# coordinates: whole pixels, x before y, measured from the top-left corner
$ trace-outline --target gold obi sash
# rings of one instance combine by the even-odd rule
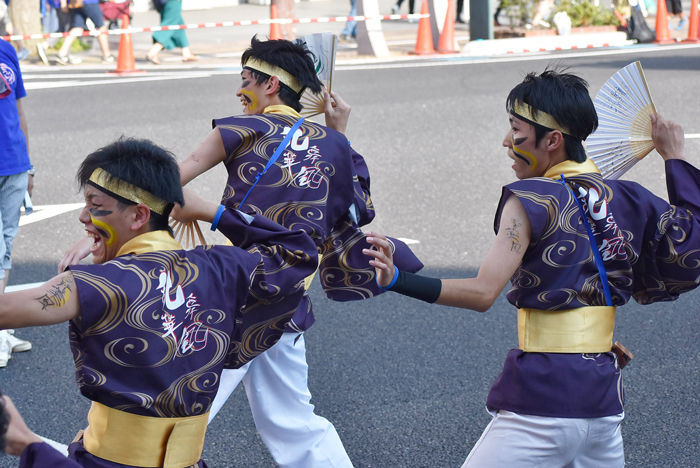
[[[182,468],[191,466],[201,459],[209,413],[198,416],[175,418],[162,418],[137,415],[120,411],[93,401],[88,417],[89,424],[83,435],[83,444],[86,450],[95,456],[120,464],[142,467]]]
[[[598,353],[611,351],[616,307],[599,306],[597,307],[584,307],[560,311],[548,311],[533,309],[518,309],[518,327],[519,349],[528,352],[568,353]]]

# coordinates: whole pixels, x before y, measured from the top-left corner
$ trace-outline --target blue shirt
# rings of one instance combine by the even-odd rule
[[[31,166],[28,154],[26,138],[20,127],[20,120],[17,107],[17,99],[25,98],[26,94],[15,49],[7,42],[0,39],[0,70],[2,82],[0,86],[0,176],[4,176],[18,174],[29,170]],[[5,88],[9,88],[9,93],[2,92]]]

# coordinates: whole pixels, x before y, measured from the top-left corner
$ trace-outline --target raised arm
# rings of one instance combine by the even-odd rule
[[[219,128],[214,128],[200,144],[193,153],[190,154],[187,158],[180,162],[181,185],[184,186],[199,175],[209,170],[224,160],[226,156],[226,152]]]
[[[69,271],[53,278],[41,286],[18,292],[0,295],[0,329],[53,325],[67,321],[76,317],[80,314],[80,308],[78,294],[73,276]]]
[[[479,270],[477,277],[462,279],[436,279],[401,272],[397,274],[393,262],[390,245],[383,236],[368,233],[368,242],[375,246],[378,250],[364,250],[366,255],[373,258],[369,264],[375,267],[379,284],[401,294],[437,304],[470,309],[481,312],[489,309],[518,268],[530,242],[531,232],[530,222],[522,203],[512,195],[506,202],[501,215],[498,234]]]

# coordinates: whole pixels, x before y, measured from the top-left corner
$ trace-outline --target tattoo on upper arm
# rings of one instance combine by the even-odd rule
[[[191,156],[194,162],[195,162],[199,163],[200,161],[199,157],[197,156],[196,152],[194,153],[192,153]]]
[[[506,233],[506,237],[511,241],[511,246],[510,250],[519,254],[522,246],[520,239],[520,234],[519,229],[523,224],[513,217],[511,220],[511,225],[505,228]]]
[[[71,275],[67,275],[62,278],[60,283],[56,285],[52,285],[49,291],[42,296],[36,299],[42,305],[42,310],[46,310],[48,306],[57,307],[61,307],[67,303],[69,299],[74,286],[74,283]]]

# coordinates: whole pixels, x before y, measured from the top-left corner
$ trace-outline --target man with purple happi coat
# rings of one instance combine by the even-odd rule
[[[513,285],[506,298],[517,308],[519,348],[509,351],[503,370],[488,393],[487,407],[494,416],[462,467],[624,467],[624,454],[620,426],[624,416],[624,394],[621,371],[629,355],[612,340],[616,309],[632,298],[641,304],[672,300],[698,286],[700,277],[700,171],[685,161],[683,128],[659,116],[650,116],[655,147],[665,161],[669,203],[632,181],[603,179],[596,165],[588,159],[582,143],[599,123],[584,80],[573,74],[547,70],[541,74],[531,73],[509,93],[506,104],[511,128],[503,141],[518,181],[505,186],[495,217],[496,238],[475,278],[442,280],[409,274],[394,266],[390,245],[381,234],[368,233],[368,241],[379,249],[365,251],[377,271],[379,284],[389,289],[427,302],[485,312],[490,308],[510,278]]]
[[[244,115],[214,120],[212,131],[192,154],[180,163],[183,185],[218,164],[224,163],[229,176],[222,200],[225,206],[259,213],[292,230],[302,229],[314,239],[320,253],[319,276],[325,294],[333,300],[346,301],[367,299],[383,292],[376,284],[374,269],[367,265],[361,250],[369,247],[360,228],[375,217],[369,190],[370,178],[364,159],[351,146],[344,133],[351,108],[336,94],[329,95],[324,89],[326,126],[302,119],[300,99],[306,88],[317,94],[323,91],[310,53],[303,43],[282,40],[260,41],[253,37],[250,48],[242,55],[241,83],[236,95],[241,99]],[[336,430],[330,422],[315,413],[308,387],[308,370],[303,332],[314,323],[310,302],[308,307],[298,310],[278,344],[243,368],[225,372],[222,378],[222,390],[213,404],[212,417],[227,399],[224,386],[230,395],[240,381],[244,384],[257,430],[278,465],[284,468],[344,468],[353,467]],[[398,251],[407,271],[416,272],[423,266],[404,243],[392,238],[392,247]],[[274,164],[264,171],[275,151],[288,134],[291,138]]]
[[[181,188],[178,165],[171,154],[149,141],[123,138],[89,155],[79,168],[78,179],[84,191],[86,205],[79,217],[92,241],[93,265],[75,265],[40,287],[0,297],[0,328],[42,326],[69,321],[69,339],[76,366],[76,380],[82,394],[92,402],[87,427],[69,447],[70,458],[83,467],[205,467],[201,455],[210,411],[224,368],[240,368],[277,342],[300,304],[305,302],[304,278],[313,273],[318,262],[316,245],[305,232],[288,230],[258,214],[247,214],[202,199]],[[184,250],[173,237],[167,221],[174,205],[179,204],[178,217],[181,221],[207,220],[237,246],[213,246]],[[47,467],[55,453],[38,440],[23,449],[20,467]]]

